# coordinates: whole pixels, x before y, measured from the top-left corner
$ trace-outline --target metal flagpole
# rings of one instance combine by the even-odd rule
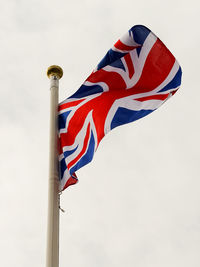
[[[49,169],[49,181],[48,204],[48,214],[47,237],[47,246],[46,263],[46,267],[59,267],[59,203],[60,199],[59,192],[59,180],[58,157],[58,138],[57,134],[58,128],[57,117],[58,103],[58,99],[59,79],[62,77],[63,73],[62,69],[58,66],[53,65],[49,67],[47,71],[47,75],[50,80],[50,146]]]

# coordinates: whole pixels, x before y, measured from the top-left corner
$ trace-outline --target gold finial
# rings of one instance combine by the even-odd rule
[[[59,79],[63,76],[63,72],[62,68],[56,65],[54,65],[50,66],[47,70],[47,75],[50,79],[51,76],[55,76]]]

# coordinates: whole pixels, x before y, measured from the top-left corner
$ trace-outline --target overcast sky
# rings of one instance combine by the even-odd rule
[[[13,0],[2,3],[0,11],[0,65],[1,96],[0,100],[1,120],[0,140],[1,146],[0,208],[1,212],[0,235],[0,252],[1,266],[8,267],[41,267],[45,265],[47,211],[49,128],[49,81],[46,75],[46,69],[53,64],[60,65],[64,71],[64,75],[60,82],[60,102],[76,91],[107,51],[128,29],[137,24],[144,24],[154,32],[167,46],[178,60],[183,70],[182,86],[174,97],[152,114],[136,122],[113,130],[102,141],[92,163],[78,171],[79,183],[63,192],[61,199],[61,207],[67,211],[61,214],[60,239],[60,266],[81,267],[133,267],[200,267],[200,173],[199,166],[200,130],[199,107],[199,59],[200,55],[199,12],[200,6],[199,1],[174,0],[162,1],[158,0],[140,1],[127,0],[121,1],[107,0],[95,1],[89,0],[69,1],[59,0],[55,1],[39,0]]]

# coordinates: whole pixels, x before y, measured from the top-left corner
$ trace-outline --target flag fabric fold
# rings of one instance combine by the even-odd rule
[[[159,107],[177,91],[180,86],[182,73],[180,65],[172,54],[157,36],[146,27],[141,25],[136,25],[129,30],[128,33],[118,40],[101,61],[96,68],[75,93],[60,104],[58,117],[59,123],[59,154],[60,176],[60,190],[63,190],[69,186],[77,182],[76,171],[91,161],[96,150],[102,138],[111,130],[116,127],[139,119],[151,113]]]

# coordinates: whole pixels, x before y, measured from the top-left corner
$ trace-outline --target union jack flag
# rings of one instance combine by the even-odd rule
[[[75,172],[82,167],[90,162],[102,138],[111,130],[116,127],[139,119],[151,113],[159,107],[176,92],[180,85],[182,72],[180,66],[175,58],[157,36],[144,26],[140,25],[136,25],[129,30],[128,33],[118,40],[101,61],[96,68],[81,86],[73,95],[62,102],[59,106],[59,137],[60,149],[59,153],[60,171],[60,190],[64,190],[68,186],[77,183],[77,178]]]

